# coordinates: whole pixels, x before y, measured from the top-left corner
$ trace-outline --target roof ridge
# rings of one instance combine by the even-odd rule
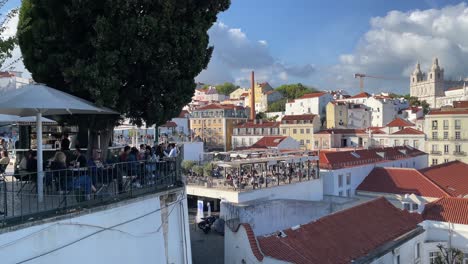
[[[418,174],[419,174],[430,183],[432,184],[440,190],[448,196],[446,197],[452,197],[452,195],[450,194],[443,188],[439,185],[430,179],[429,177],[418,170],[416,170]]]

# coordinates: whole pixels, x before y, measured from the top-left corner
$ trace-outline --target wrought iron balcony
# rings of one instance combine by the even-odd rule
[[[429,153],[431,153],[431,155],[440,155],[443,153],[441,151],[437,151],[433,150]]]
[[[462,151],[455,151],[454,150],[453,155],[458,156],[466,156],[466,152]]]

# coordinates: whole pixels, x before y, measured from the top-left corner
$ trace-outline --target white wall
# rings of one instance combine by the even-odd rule
[[[423,257],[423,250],[425,233],[422,233],[401,245],[394,250],[395,254],[391,251],[379,258],[371,262],[373,264],[396,264],[396,256],[400,254],[400,264],[418,263],[423,264],[430,262],[416,262],[417,260],[421,261]],[[416,244],[420,242],[420,257],[416,259]]]
[[[382,162],[367,164],[360,166],[351,167],[347,168],[332,170],[325,170],[321,169],[320,173],[324,182],[324,195],[334,195],[338,196],[340,191],[342,191],[342,195],[346,197],[346,190],[351,188],[351,196],[354,196],[356,189],[373,169],[375,167],[395,167],[412,168],[419,169],[424,168],[428,166],[428,160],[427,155],[420,155],[422,156],[411,157],[407,159],[395,160],[391,160]],[[346,176],[349,172],[351,175],[351,184],[349,185],[346,184]],[[339,175],[343,175],[343,183],[342,187],[339,187]]]
[[[426,243],[424,246],[424,258],[428,261],[423,263],[429,263],[429,252],[440,252],[436,245],[441,244],[447,245],[450,237],[451,246],[458,249],[467,254],[468,254],[468,225],[456,224],[444,222],[434,221],[429,221],[427,220],[422,223],[422,225],[426,230],[426,241],[430,242],[432,241],[434,243]],[[451,237],[449,229],[451,231]],[[447,243],[440,243],[445,242]]]
[[[200,153],[201,155],[204,151],[203,142],[185,142],[183,143],[184,155],[184,160],[199,161],[200,159]]]
[[[136,263],[162,262],[167,263],[191,263],[191,253],[186,198],[168,207],[160,202],[160,196],[154,195],[108,206],[108,209],[99,210],[85,214],[65,217],[61,220],[52,221],[23,228],[0,234],[0,255],[1,263],[17,263],[32,258],[28,263],[65,263],[69,264]],[[33,258],[42,254],[46,254],[41,257]],[[179,197],[182,193],[178,191]]]

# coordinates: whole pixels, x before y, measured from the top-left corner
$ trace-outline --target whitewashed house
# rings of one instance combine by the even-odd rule
[[[306,94],[301,97],[294,100],[290,102],[286,103],[285,115],[293,115],[310,114],[314,114],[322,116],[326,116],[326,105],[333,100],[333,94],[326,92],[318,92],[316,93],[312,93]]]

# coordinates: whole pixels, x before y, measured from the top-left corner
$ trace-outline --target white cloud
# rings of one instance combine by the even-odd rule
[[[444,7],[440,9],[416,10],[408,12],[392,11],[388,12],[386,16],[372,18],[370,21],[371,29],[365,33],[351,54],[344,54],[339,57],[340,63],[326,70],[328,81],[335,80],[336,85],[347,88],[358,86],[358,82],[354,79],[353,74],[359,72],[399,79],[391,81],[366,79],[365,84],[371,91],[390,90],[405,93],[409,92],[409,75],[417,61],[421,62],[423,70],[427,71],[431,64],[433,57],[438,57],[447,77],[457,79],[461,76],[468,76],[468,8],[465,2],[457,5]]]
[[[239,28],[232,28],[220,22],[216,22],[208,32],[210,37],[210,44],[214,46],[214,50],[211,61],[208,66],[195,80],[208,83],[216,83],[228,81],[234,81],[238,84],[248,86],[249,80],[249,72],[254,69],[257,81],[267,81],[274,85],[282,84],[289,79],[290,76],[294,77],[305,78],[310,77],[316,69],[312,64],[300,65],[289,65],[280,61],[272,56],[268,48],[268,44],[266,40],[259,40],[255,41],[248,38],[246,34]]]

